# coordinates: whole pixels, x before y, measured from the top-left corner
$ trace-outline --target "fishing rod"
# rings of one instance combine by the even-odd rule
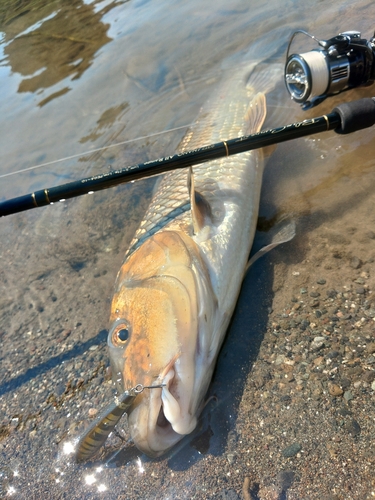
[[[375,124],[375,98],[364,98],[359,100],[338,105],[331,113],[319,117],[306,119],[302,121],[275,128],[268,129],[252,134],[205,146],[189,151],[178,153],[174,155],[108,172],[50,188],[41,190],[8,200],[0,202],[0,217],[51,204],[112,187],[124,183],[182,168],[241,153],[317,133],[333,130],[341,134],[346,134],[369,127]]]

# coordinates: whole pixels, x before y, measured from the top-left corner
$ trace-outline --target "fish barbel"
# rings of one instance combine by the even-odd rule
[[[168,450],[184,436],[194,430],[212,375],[217,357],[239,294],[256,228],[263,170],[263,154],[260,149],[203,164],[190,169],[171,172],[162,176],[149,208],[131,244],[117,277],[112,304],[108,340],[113,376],[120,393],[138,384],[148,386],[162,384],[166,386],[143,392],[138,396],[129,412],[129,428],[135,445],[148,456],[159,456]],[[237,72],[219,88],[216,95],[201,111],[197,121],[182,141],[179,150],[183,151],[260,131],[265,118],[266,108],[265,92],[272,86],[273,75],[269,71],[261,77],[253,76],[256,62]]]

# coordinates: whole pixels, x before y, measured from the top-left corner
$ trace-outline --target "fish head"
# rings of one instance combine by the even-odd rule
[[[163,388],[145,389],[135,400],[129,412],[129,426],[132,437],[137,447],[150,456],[159,456],[169,449],[185,435],[191,432],[196,426],[198,409],[207,390],[204,366],[208,366],[202,352],[200,336],[206,328],[201,328],[201,323],[207,324],[215,305],[212,293],[206,293],[210,285],[207,271],[200,255],[198,246],[181,231],[163,231],[152,236],[126,260],[119,272],[111,309],[111,324],[108,339],[113,376],[118,389],[122,392],[138,385],[148,386],[166,384]],[[199,304],[202,295],[206,296],[206,305]]]

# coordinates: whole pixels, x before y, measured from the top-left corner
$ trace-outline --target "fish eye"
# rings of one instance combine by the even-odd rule
[[[129,335],[129,330],[126,328],[122,328],[116,332],[117,338],[120,342],[124,342],[128,339]]]
[[[116,322],[112,331],[111,337],[113,345],[116,346],[123,347],[126,343],[129,338],[130,334],[130,328],[128,324],[123,320],[121,320]]]

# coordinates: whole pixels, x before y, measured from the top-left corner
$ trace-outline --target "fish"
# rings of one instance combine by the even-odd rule
[[[264,164],[264,151],[258,149],[189,168],[170,172],[161,176],[151,203],[131,243],[117,276],[111,308],[108,338],[109,353],[114,382],[119,393],[140,383],[145,386],[164,385],[138,395],[128,411],[129,430],[134,443],[139,450],[151,457],[161,456],[194,430],[203,407],[218,355],[239,295],[255,233],[258,214]],[[186,134],[178,148],[181,152],[261,131],[266,115],[266,94],[274,85],[276,69],[269,65],[266,70],[257,74],[258,61],[242,66],[221,84],[215,94],[202,108],[195,123]]]

